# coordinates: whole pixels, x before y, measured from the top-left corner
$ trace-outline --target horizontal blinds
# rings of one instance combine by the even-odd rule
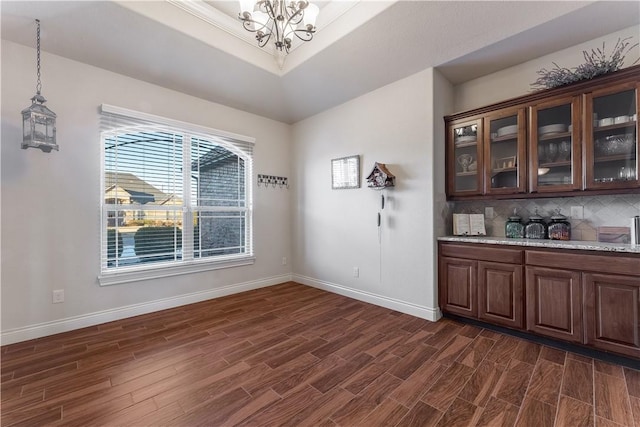
[[[252,254],[251,236],[250,185],[253,145],[253,139],[172,120],[111,106],[103,105],[101,119],[103,150],[103,242],[102,261],[103,271],[125,268],[143,269],[162,263],[177,263],[197,259],[217,259],[232,256]]]
[[[164,127],[174,129],[181,129],[193,135],[206,139],[212,139],[224,146],[233,151],[238,150],[245,155],[251,157],[253,153],[253,148],[255,144],[255,139],[250,137],[180,121],[159,116],[135,111],[102,103],[101,108],[101,119],[100,123],[101,131],[109,131],[117,128],[121,128],[151,125]]]

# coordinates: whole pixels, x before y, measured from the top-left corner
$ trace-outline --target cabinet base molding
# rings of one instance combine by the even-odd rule
[[[550,347],[570,352],[602,361],[627,367],[636,370],[640,370],[640,360],[615,354],[597,350],[590,347],[574,344],[568,342],[545,337],[488,323],[478,320],[452,314],[444,313],[442,318],[445,318],[508,335],[533,342]]]

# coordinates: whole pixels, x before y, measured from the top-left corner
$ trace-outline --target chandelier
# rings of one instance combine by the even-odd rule
[[[293,0],[287,3],[286,0],[239,0],[241,9],[239,16],[245,29],[256,34],[256,39],[260,47],[264,47],[273,36],[275,46],[277,50],[289,53],[294,36],[303,41],[311,41],[316,30],[315,23],[319,10],[318,6],[312,4],[307,0]]]

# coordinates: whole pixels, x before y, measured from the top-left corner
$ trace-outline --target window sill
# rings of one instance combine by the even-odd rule
[[[178,264],[172,264],[143,269],[137,268],[129,270],[123,270],[112,272],[103,272],[98,278],[99,286],[107,286],[161,278],[221,269],[250,265],[254,264],[255,260],[255,256],[243,256],[211,261],[195,261]]]

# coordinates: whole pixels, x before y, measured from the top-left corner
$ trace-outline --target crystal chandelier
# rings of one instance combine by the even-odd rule
[[[293,0],[287,3],[286,0],[239,0],[241,10],[239,16],[245,29],[256,34],[256,39],[260,47],[264,47],[273,36],[276,49],[288,53],[291,48],[294,34],[301,41],[311,41],[316,30],[315,23],[319,10],[318,6],[312,4],[307,0]]]
[[[52,149],[59,150],[56,140],[56,114],[45,106],[46,99],[41,94],[40,49],[40,21],[36,18],[37,28],[37,77],[36,94],[31,98],[32,104],[21,112],[23,119],[23,140],[21,147],[24,149],[31,147],[38,148],[45,152],[50,152]]]

